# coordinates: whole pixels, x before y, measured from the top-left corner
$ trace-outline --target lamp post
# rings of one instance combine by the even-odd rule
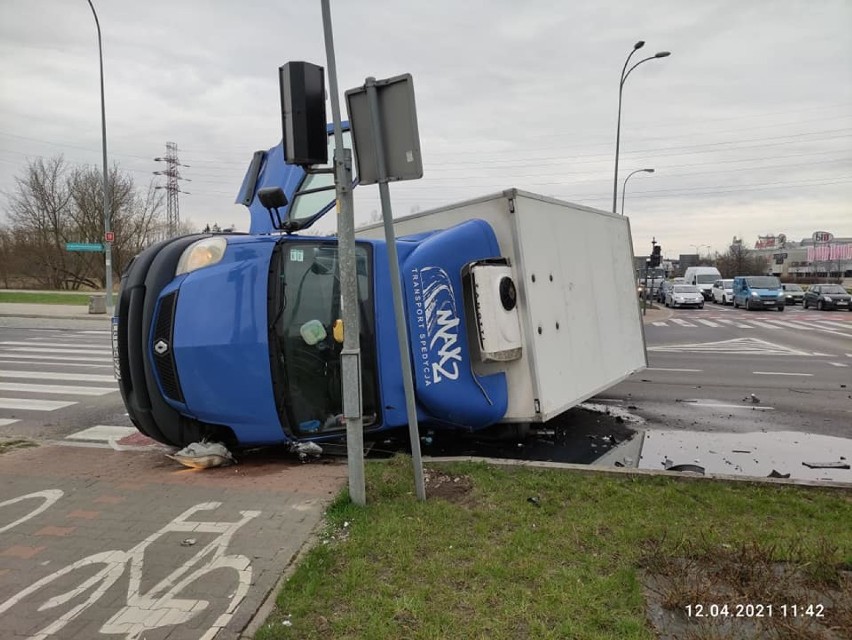
[[[697,256],[698,254],[699,262],[701,259],[700,248],[705,247],[709,249],[711,248],[709,244],[692,244],[688,246],[695,247],[696,251]],[[709,255],[709,251],[708,250],[708,255]]]
[[[108,238],[110,234],[110,216],[111,218],[108,178],[107,145],[105,114],[104,84],[103,61],[101,32],[98,17],[91,0],[87,0],[94,17],[97,29],[99,51],[100,73],[100,85],[102,132],[103,178],[103,199],[105,266],[106,306],[108,311],[113,308],[112,289],[112,275],[111,242]]]
[[[639,61],[627,70],[628,64],[633,54],[638,50],[644,46],[645,42],[641,40],[637,42],[625,61],[620,77],[618,107],[617,131],[616,146],[612,209],[613,214],[617,212],[617,191],[618,169],[620,142],[620,125],[622,105],[622,98],[623,86],[631,72],[638,66],[643,63],[655,59],[667,57],[671,54],[667,51],[660,52]]]
[[[650,173],[654,173],[656,171],[652,168],[642,169],[636,170],[630,173],[625,179],[622,188],[622,193],[621,214],[623,217],[624,213],[624,204],[626,188],[626,184],[630,177],[637,173],[644,172]]]

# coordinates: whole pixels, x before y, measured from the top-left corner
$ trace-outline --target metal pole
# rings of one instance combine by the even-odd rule
[[[409,356],[409,339],[403,304],[399,263],[394,231],[379,112],[378,98],[374,78],[369,76],[365,82],[366,94],[370,112],[374,146],[376,150],[376,160],[382,215],[388,254],[395,318],[402,371],[416,492],[417,498],[422,501],[426,499],[423,469],[411,363]]]
[[[111,242],[107,241],[107,234],[111,231],[110,220],[111,214],[110,205],[108,175],[107,144],[105,113],[104,78],[101,31],[97,14],[91,0],[87,0],[93,13],[97,29],[99,52],[100,74],[100,87],[102,131],[103,177],[103,190],[104,234],[105,264],[106,306],[109,313],[113,306],[112,291],[112,271]]]
[[[352,186],[352,166],[351,151],[344,149],[336,71],[329,0],[321,1],[328,72],[329,94],[332,109],[335,145],[334,157],[338,215],[338,244],[340,268],[342,317],[344,328],[344,339],[341,359],[344,417],[346,421],[349,491],[352,502],[360,506],[366,505],[366,492],[365,488],[360,347]]]

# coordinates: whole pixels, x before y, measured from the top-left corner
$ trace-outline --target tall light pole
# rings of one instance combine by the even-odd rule
[[[107,148],[105,113],[104,82],[102,44],[101,31],[97,14],[91,0],[87,0],[93,13],[97,29],[99,51],[102,134],[103,170],[103,198],[104,232],[105,265],[106,277],[105,281],[106,289],[106,305],[108,311],[113,308],[112,293],[112,268],[110,232],[110,219],[111,215],[110,206],[108,175]]]
[[[705,247],[709,249],[712,247],[708,244],[692,244],[688,246],[695,247],[696,251],[697,256],[698,254],[699,262],[701,258],[700,249],[700,248]],[[709,250],[708,252],[708,257],[709,255]]]
[[[644,46],[645,42],[641,40],[637,42],[625,61],[620,77],[618,107],[617,132],[615,161],[612,212],[617,213],[617,191],[618,169],[620,142],[620,125],[622,105],[622,94],[624,84],[630,74],[636,67],[645,62],[652,60],[669,56],[671,52],[665,51],[659,52],[654,55],[643,59],[636,63],[629,69],[626,68],[633,54],[638,50]]]
[[[650,173],[654,173],[656,171],[652,168],[642,169],[636,170],[630,173],[625,179],[622,188],[622,193],[621,214],[623,217],[624,213],[624,204],[626,188],[626,184],[630,177],[637,173],[644,172]]]

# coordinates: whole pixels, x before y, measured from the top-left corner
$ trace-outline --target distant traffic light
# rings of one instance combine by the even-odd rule
[[[656,267],[660,266],[661,262],[661,245],[655,245],[653,248],[652,254],[650,258],[650,267]]]

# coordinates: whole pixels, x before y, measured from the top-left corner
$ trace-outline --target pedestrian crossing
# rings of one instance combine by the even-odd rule
[[[790,330],[808,332],[848,333],[852,336],[852,317],[845,321],[807,318],[808,319],[779,317],[781,314],[770,316],[766,315],[748,316],[734,318],[715,316],[705,318],[692,315],[684,318],[672,317],[662,320],[649,323],[654,326],[664,328],[732,328],[748,330],[757,328],[775,330]]]
[[[47,414],[118,393],[118,386],[113,374],[109,330],[86,330],[74,331],[22,329],[18,330],[4,330],[0,335],[0,428],[26,426],[27,422],[40,422]]]

